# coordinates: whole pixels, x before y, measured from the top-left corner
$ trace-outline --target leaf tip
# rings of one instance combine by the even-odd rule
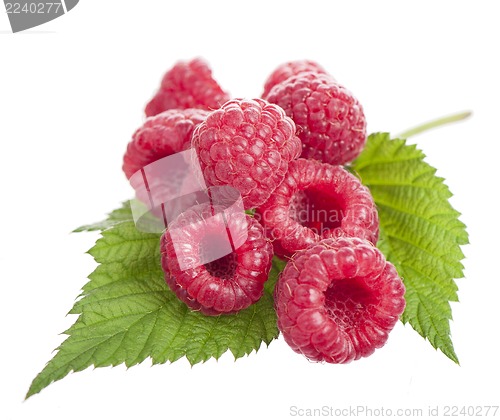
[[[32,396],[36,394],[36,392],[32,391],[30,386],[30,388],[26,394],[23,400],[23,402],[25,402]]]
[[[453,351],[448,354],[448,353],[445,354],[447,357],[457,365],[460,367],[461,367],[460,361],[459,361],[458,357],[454,351]]]
[[[28,399],[37,394],[44,388],[46,387],[42,386],[44,385],[40,386],[36,383],[40,376],[40,374],[38,374],[33,380],[31,383],[29,388],[24,398],[23,402],[27,401]]]

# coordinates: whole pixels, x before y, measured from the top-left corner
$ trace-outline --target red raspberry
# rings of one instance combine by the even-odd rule
[[[298,253],[287,265],[282,273],[275,291],[275,304],[278,317],[278,326],[285,340],[294,351],[302,354],[312,361],[325,361],[329,363],[346,363],[370,355],[385,344],[391,331],[405,307],[404,293],[405,288],[394,266],[386,260],[380,251],[367,241],[357,238],[325,239],[311,247]]]
[[[268,101],[277,104],[283,108],[288,116],[292,117],[298,128],[298,134],[303,144],[303,149],[301,157],[314,159],[333,164],[344,164],[356,158],[364,147],[366,140],[366,122],[362,107],[356,98],[346,89],[328,76],[310,72],[297,75],[290,78],[274,87],[267,96]]]
[[[219,109],[211,113],[204,122],[199,125],[193,134],[193,145],[196,149],[207,184],[215,186],[230,185],[237,189],[242,196],[245,209],[253,208],[264,203],[284,178],[289,162],[299,156],[301,149],[300,141],[295,135],[295,123],[285,115],[281,108],[262,99],[249,100],[235,99],[226,103]]]
[[[275,240],[275,252],[281,256],[291,256],[294,252],[304,249],[323,238],[340,236],[345,234],[366,239],[376,245],[379,227],[378,214],[371,193],[357,178],[341,167],[302,158],[290,163],[286,177],[266,203],[258,208],[256,215],[264,226],[269,237]]]
[[[183,213],[171,224],[161,239],[162,265],[167,283],[177,296],[192,309],[198,310],[207,315],[236,312],[249,306],[259,300],[263,293],[264,284],[268,277],[273,256],[272,245],[265,237],[262,226],[253,218],[241,213],[225,213],[226,230],[222,229],[220,220],[212,216],[224,210],[218,206],[211,206],[207,204],[193,207]],[[197,264],[203,260],[203,253],[215,247],[224,248],[228,240],[227,232],[238,235],[244,229],[247,237],[244,243],[228,255],[208,263]],[[174,242],[171,232],[181,228],[181,242]],[[179,262],[179,257],[183,261],[195,262],[192,268],[183,269]],[[231,244],[236,242],[233,235]]]
[[[266,97],[274,86],[284,81],[290,77],[297,75],[304,72],[314,72],[322,74],[326,74],[326,71],[318,64],[312,61],[304,60],[298,60],[284,63],[275,69],[268,78],[265,84],[264,91],[262,95],[262,98],[266,99]]]
[[[147,118],[142,127],[135,132],[124,156],[123,169],[128,179],[136,172],[151,163],[155,161],[190,148],[193,129],[204,120],[209,112],[198,109],[190,109],[180,110],[176,109],[166,111],[153,117]]]
[[[204,60],[198,58],[188,62],[179,62],[163,76],[160,89],[146,107],[145,112],[147,116],[152,116],[169,109],[175,109],[198,108],[209,110],[216,109],[229,99],[229,95],[221,89],[217,82],[213,79],[211,69]]]

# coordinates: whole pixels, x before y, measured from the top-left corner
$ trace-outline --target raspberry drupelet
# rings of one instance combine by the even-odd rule
[[[293,76],[306,72],[315,72],[321,74],[326,74],[324,68],[314,61],[306,60],[298,60],[284,63],[276,68],[266,80],[263,93],[261,98],[266,98],[272,88],[276,85],[284,81]]]
[[[164,75],[159,90],[147,105],[145,110],[146,116],[151,116],[156,115],[168,109],[175,109],[198,108],[208,110],[216,109],[229,99],[229,95],[225,92],[213,78],[211,69],[205,61],[199,58],[186,62],[182,61],[178,63]]]
[[[328,164],[301,158],[290,163],[288,172],[283,181],[266,202],[257,209],[256,216],[265,227],[267,236],[272,239],[276,254],[282,257],[290,257],[297,251],[304,249],[323,238],[341,236],[345,234],[367,239],[375,245],[378,239],[379,227],[378,213],[369,189],[354,176],[341,166]]]
[[[212,215],[223,213],[225,209],[203,204],[189,208],[175,220],[161,238],[161,260],[166,282],[179,299],[188,305],[191,309],[200,311],[206,315],[217,315],[223,313],[233,313],[246,308],[261,299],[270,269],[273,255],[272,246],[269,240],[265,237],[262,226],[254,219],[244,214],[225,213],[225,222],[228,229],[221,229],[220,219]],[[215,247],[223,248],[227,242],[227,231],[238,234],[245,233],[246,238],[243,244],[226,255],[210,262],[203,263],[205,254]],[[181,234],[173,236],[171,232],[180,229]],[[187,268],[182,266],[186,260],[191,265]]]
[[[319,160],[326,163],[335,164],[344,164],[350,162],[356,158],[362,150],[366,142],[366,121],[362,106],[349,90],[338,83],[330,76],[313,72],[297,74],[273,87],[266,97],[268,101],[276,104],[283,108],[288,116],[292,118],[297,126],[297,134],[301,139],[303,146],[301,157]]]
[[[290,162],[298,157],[301,151],[301,142],[295,135],[295,125],[292,119],[286,116],[283,110],[278,106],[261,99],[248,100],[242,99],[234,99],[227,102],[219,109],[210,113],[206,120],[197,127],[193,134],[193,144],[198,155],[205,180],[209,186],[229,185],[239,190],[246,210],[262,204],[268,199],[284,178]]]
[[[344,237],[325,239],[305,250],[298,252],[285,268],[281,275],[275,290],[275,303],[278,319],[278,326],[285,340],[293,350],[303,355],[312,361],[324,361],[330,363],[347,363],[370,355],[385,344],[391,331],[405,308],[404,292],[405,288],[394,266],[385,260],[381,252],[370,243],[362,239]]]
[[[123,170],[128,180],[136,172],[149,164],[154,162],[160,159],[185,150],[191,147],[192,134],[195,127],[203,121],[207,116],[209,112],[198,109],[182,109],[184,110],[173,109],[164,112],[153,117],[148,118],[144,123],[133,135],[132,139],[128,145],[123,160]]]

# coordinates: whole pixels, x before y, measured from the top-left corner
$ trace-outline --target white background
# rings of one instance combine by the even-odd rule
[[[11,34],[6,14],[0,12],[0,226],[0,419],[174,418],[209,419],[290,418],[290,407],[309,408],[367,405],[373,408],[424,408],[449,405],[499,405],[498,320],[499,283],[498,266],[498,144],[499,86],[498,41],[500,34],[496,2],[439,2],[231,1],[83,1],[66,16],[24,33]],[[143,107],[157,87],[163,72],[178,60],[202,55],[209,61],[219,82],[234,96],[258,97],[266,77],[280,62],[307,57],[319,62],[361,99],[371,131],[390,131],[395,134],[415,124],[458,111],[473,110],[473,119],[413,138],[456,195],[451,200],[468,226],[471,245],[464,247],[466,278],[458,280],[460,303],[453,305],[452,336],[461,364],[460,368],[435,350],[408,326],[397,325],[387,345],[368,359],[341,366],[313,364],[291,351],[281,339],[236,363],[230,355],[191,368],[185,359],[170,365],[150,367],[149,361],[127,370],[123,367],[92,369],[66,377],[27,401],[22,401],[31,381],[65,337],[60,335],[76,318],[66,315],[95,263],[85,254],[98,234],[69,234],[78,225],[99,220],[132,194],[121,169],[121,158],[131,134],[143,121]]]

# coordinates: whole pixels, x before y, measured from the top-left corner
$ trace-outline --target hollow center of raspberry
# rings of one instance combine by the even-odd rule
[[[225,256],[214,261],[207,263],[204,265],[207,270],[213,277],[217,277],[223,279],[232,279],[235,275],[237,264],[236,259],[236,255],[233,253]]]
[[[376,298],[373,293],[362,284],[362,282],[356,279],[343,279],[332,283],[325,293],[325,306],[328,313],[335,323],[345,330],[358,326],[363,323],[366,317],[370,315],[371,308],[376,304]]]
[[[233,278],[236,272],[237,264],[236,252],[231,252],[224,256],[204,264],[204,266],[211,276],[223,279],[229,279]],[[225,251],[228,252],[229,244],[226,237],[222,235],[207,235],[200,241],[199,248],[201,262],[202,261],[212,260],[214,255],[219,255]]]
[[[325,192],[312,189],[302,191],[298,191],[292,198],[289,213],[290,217],[295,220],[303,226],[312,230],[316,233],[321,236],[328,231],[340,227],[344,214],[344,206],[342,201],[329,192]]]

